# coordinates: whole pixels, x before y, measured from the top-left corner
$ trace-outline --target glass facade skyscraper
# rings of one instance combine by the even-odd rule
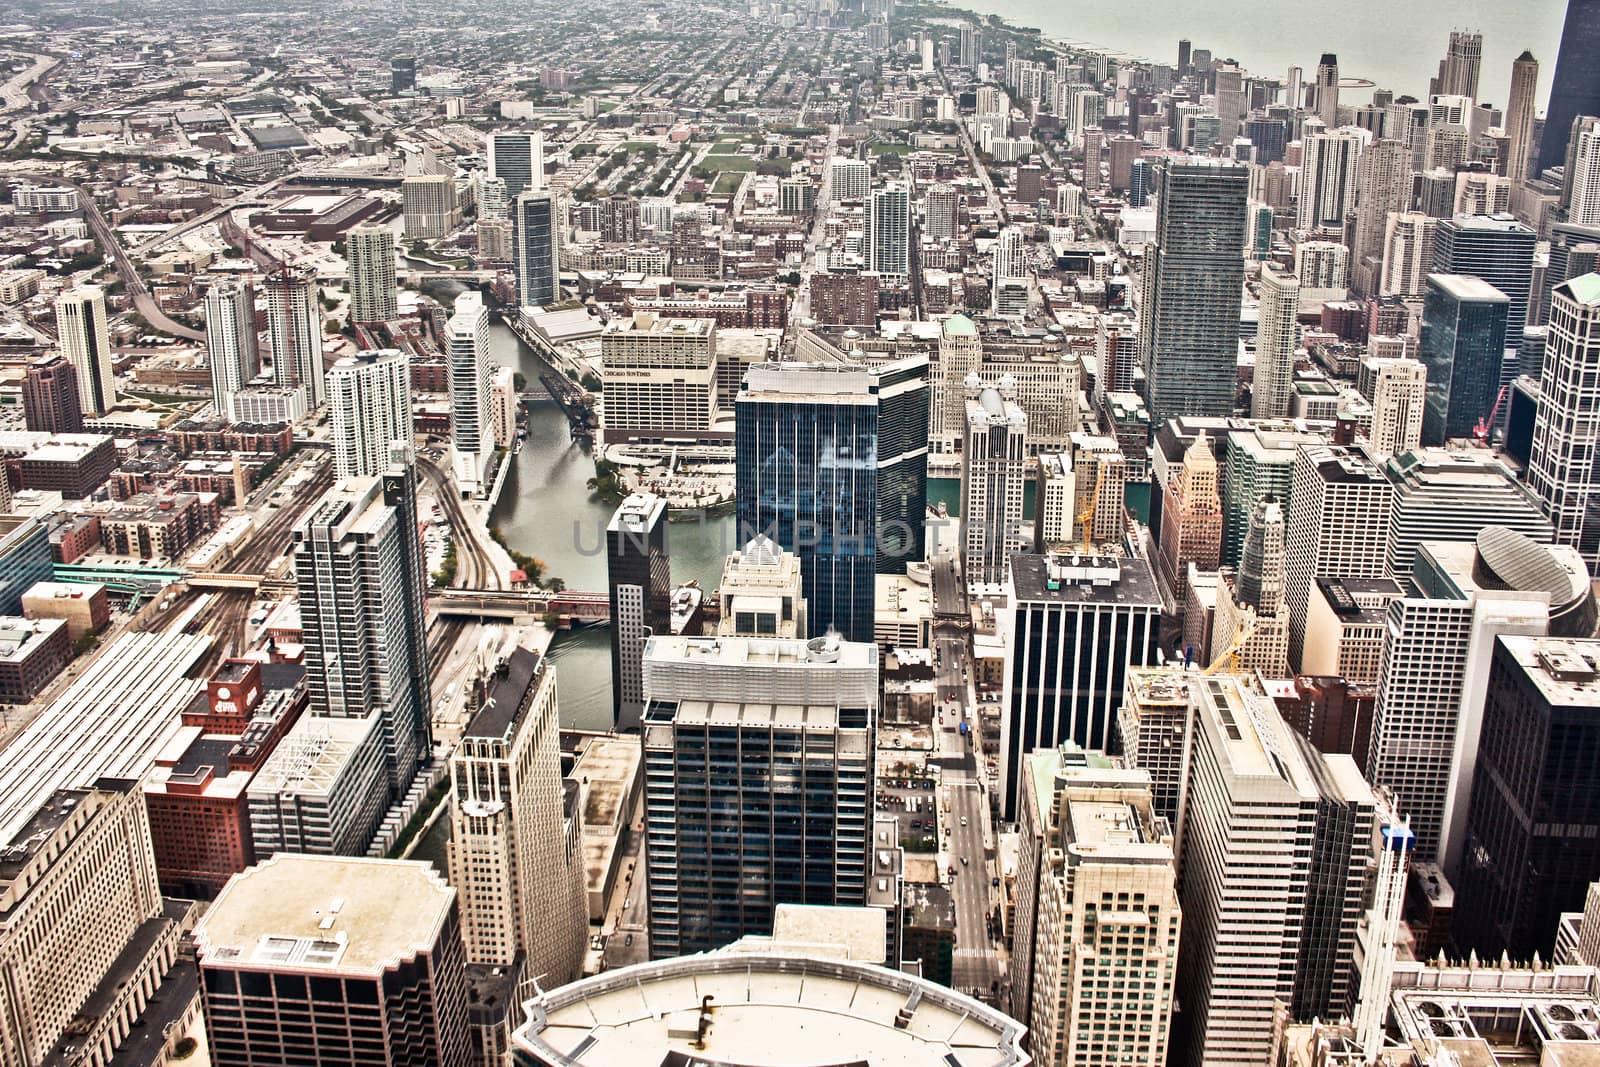
[[[1532,285],[1534,256],[1537,234],[1508,215],[1484,216],[1458,215],[1438,222],[1434,235],[1432,271],[1440,274],[1469,275],[1480,278],[1508,297],[1505,337],[1505,347],[1512,351],[1504,357],[1496,385],[1509,385],[1519,370],[1515,352],[1520,350],[1527,318]]]
[[[526,191],[516,197],[513,215],[514,239],[514,261],[518,303],[523,306],[539,306],[554,302],[559,296],[557,233],[557,200],[549,191]]]
[[[1146,249],[1139,339],[1152,427],[1179,415],[1229,416],[1235,401],[1249,178],[1245,166],[1191,159],[1168,163],[1159,169],[1156,241]]]
[[[928,358],[918,355],[873,367],[878,404],[876,558],[877,574],[905,574],[907,562],[925,558],[927,478],[931,407]]]
[[[1600,114],[1600,66],[1594,59],[1600,52],[1600,0],[1568,0],[1565,22],[1556,63],[1537,166],[1539,170],[1564,164],[1573,120],[1578,116]]]
[[[608,580],[611,616],[611,669],[614,724],[619,730],[638,726],[643,704],[640,664],[645,643],[652,633],[667,633],[670,622],[670,564],[666,541],[667,523],[665,499],[641,492],[626,497],[609,522],[606,535]]]
[[[872,641],[879,495],[878,433],[880,413],[874,372],[863,366],[788,363],[753,366],[737,399],[735,443],[738,530],[741,543],[761,532],[800,557],[812,636],[834,629],[852,641]]]
[[[1469,437],[1479,419],[1487,419],[1494,405],[1507,338],[1508,296],[1479,278],[1464,275],[1432,274],[1428,275],[1418,357],[1427,369],[1422,441],[1426,445],[1442,445],[1446,440]]]
[[[862,906],[866,903],[879,654],[876,644],[840,641],[836,635],[804,642],[778,638],[652,636],[642,657],[646,706],[642,728],[648,856],[650,951],[655,959],[720,948],[746,934],[770,934],[777,903]]]

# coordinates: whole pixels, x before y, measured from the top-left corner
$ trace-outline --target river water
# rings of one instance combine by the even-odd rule
[[[586,483],[594,474],[592,451],[587,443],[571,441],[564,415],[552,400],[528,400],[528,437],[513,463],[491,518],[513,548],[541,559],[547,575],[561,578],[569,589],[601,592],[607,589],[603,533],[615,506],[592,498]],[[604,627],[558,634],[549,655],[556,665],[562,722],[570,728],[605,729],[611,725],[609,631]],[[668,525],[668,543],[672,580],[678,584],[695,578],[707,592],[716,587],[726,554],[736,548],[732,515]],[[492,361],[519,369],[537,393],[539,374],[547,373],[536,354],[498,322],[491,327]]]

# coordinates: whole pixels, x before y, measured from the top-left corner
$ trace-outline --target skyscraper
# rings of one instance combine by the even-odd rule
[[[1476,276],[1505,294],[1508,298],[1505,345],[1508,352],[1520,349],[1527,320],[1533,277],[1533,264],[1537,234],[1508,215],[1484,216],[1457,215],[1438,222],[1434,239],[1433,272],[1443,274],[1462,274]],[[1515,355],[1508,353],[1495,386],[1510,384],[1518,370]]]
[[[763,532],[801,558],[812,635],[835,629],[852,641],[872,641],[875,586],[879,412],[873,373],[863,366],[784,363],[752,366],[736,402],[735,449],[738,529],[742,540]]]
[[[1328,129],[1334,129],[1339,125],[1338,118],[1339,93],[1340,85],[1338,59],[1335,54],[1327,53],[1321,56],[1316,72],[1314,105],[1317,115]]]
[[[22,395],[26,428],[30,431],[54,433],[82,433],[84,425],[75,371],[65,357],[58,353],[39,357],[29,364],[22,386]]]
[[[1440,65],[1435,93],[1462,96],[1477,100],[1483,39],[1481,33],[1462,31],[1451,31],[1445,56]]]
[[[345,479],[328,491],[293,532],[293,554],[305,645],[305,662],[313,715],[360,719],[376,712],[380,715],[387,789],[392,801],[409,789],[417,767],[430,756],[432,703],[425,633],[422,549],[417,531],[414,473],[409,463],[409,445],[398,445],[383,476]]]
[[[343,478],[379,476],[389,465],[393,442],[413,440],[409,356],[399,349],[362,351],[338,360],[326,375],[330,424],[336,477]]]
[[[543,189],[544,183],[543,132],[495,131],[487,137],[487,174],[504,182],[506,199],[513,201],[524,191]]]
[[[1312,584],[1317,578],[1384,577],[1384,556],[1375,548],[1388,540],[1391,488],[1377,467],[1360,451],[1340,446],[1301,444],[1296,456],[1288,509],[1285,597],[1290,611],[1290,668],[1298,669],[1302,659]]]
[[[1474,862],[1464,863],[1457,881],[1456,935],[1459,945],[1491,960],[1508,951],[1516,959],[1551,958],[1561,912],[1583,911],[1591,882],[1600,870],[1600,780],[1594,760],[1573,757],[1600,749],[1600,717],[1594,682],[1600,679],[1600,641],[1565,638],[1502,635],[1486,653],[1490,659],[1476,775],[1467,822]]]
[[[930,187],[924,199],[925,224],[923,228],[925,235],[938,239],[953,239],[957,232],[960,197],[953,186],[947,183],[937,183]]]
[[[1537,165],[1539,170],[1562,165],[1567,153],[1568,140],[1574,119],[1584,115],[1600,115],[1600,73],[1594,64],[1594,56],[1600,53],[1600,0],[1568,0],[1561,41],[1557,58]]]
[[[467,1067],[473,1062],[468,1023],[468,993],[456,893],[427,862],[282,854],[234,876],[194,930],[212,1064],[225,1067],[264,1063],[424,1063],[446,1067]]]
[[[1361,154],[1357,166],[1356,195],[1356,225],[1350,257],[1354,264],[1353,285],[1365,295],[1375,295],[1383,257],[1387,224],[1390,213],[1407,211],[1411,202],[1411,158],[1407,147],[1398,140],[1386,138],[1372,141]]]
[[[1138,557],[1086,557],[1073,553],[1013,555],[1001,633],[1006,634],[999,765],[1001,817],[1014,821],[1020,796],[1023,757],[1032,751],[1073,742],[1087,749],[1116,750],[1115,715],[1122,698],[1128,669],[1154,663],[1162,601],[1150,563]]]
[[[219,280],[207,291],[205,302],[206,336],[214,405],[219,419],[232,420],[232,400],[234,395],[250,383],[260,372],[259,350],[255,316],[255,296],[252,286],[229,280]]]
[[[773,638],[651,637],[644,654],[645,714],[642,729],[646,780],[645,819],[652,844],[648,858],[650,950],[655,959],[719,948],[747,934],[771,934],[774,908],[781,903],[860,906],[866,902],[871,820],[879,659],[876,644],[844,641],[834,632],[806,642]]]
[[[402,180],[404,235],[408,240],[426,240],[442,238],[460,225],[462,217],[455,177],[443,174],[406,175]]]
[[[1300,283],[1296,275],[1283,272],[1270,265],[1263,265],[1260,277],[1260,311],[1256,345],[1255,371],[1251,399],[1251,416],[1258,419],[1283,418],[1289,415],[1296,352],[1299,342],[1298,316]]]
[[[881,188],[872,191],[868,200],[866,221],[867,269],[884,276],[907,277],[910,271],[910,192],[902,182],[888,182]]]
[[[1450,449],[1424,447],[1391,456],[1379,465],[1392,487],[1391,520],[1386,552],[1388,574],[1403,583],[1411,578],[1418,546],[1425,542],[1463,542],[1473,540],[1488,525],[1510,529],[1543,545],[1553,541],[1553,526],[1543,514],[1538,501],[1508,465],[1486,448]]]
[[[905,574],[907,564],[925,559],[927,512],[927,469],[930,444],[931,388],[927,356],[909,356],[872,366],[878,403],[876,561],[877,574]]]
[[[1523,51],[1512,64],[1509,101],[1503,122],[1509,139],[1505,174],[1515,187],[1532,175],[1533,137],[1538,97],[1538,63],[1530,51]]]
[[[1234,675],[1220,675],[1188,687],[1194,704],[1188,799],[1182,842],[1184,941],[1179,960],[1179,995],[1194,1029],[1184,1062],[1193,1066],[1265,1063],[1272,1043],[1274,1010],[1286,1009],[1296,1019],[1347,1013],[1356,995],[1355,945],[1374,830],[1375,798],[1349,756],[1323,756],[1287,726],[1270,699]]]
[[[1427,372],[1427,401],[1424,411],[1423,444],[1435,445],[1470,436],[1479,420],[1487,420],[1494,405],[1507,339],[1508,297],[1486,281],[1470,275],[1429,274],[1417,357]]]
[[[1354,127],[1333,128],[1323,126],[1319,120],[1308,118],[1302,140],[1301,184],[1297,205],[1297,227],[1306,230],[1324,229],[1342,233],[1346,218],[1355,208],[1359,157],[1371,139],[1370,132]]]
[[[1014,383],[1004,378],[998,386],[984,386],[974,376],[968,380],[966,402],[968,426],[963,454],[961,507],[964,579],[970,584],[995,584],[1005,582],[1011,554],[1022,549],[1021,531],[1027,427],[1027,417],[1014,401]]]
[[[1370,400],[1373,414],[1369,450],[1374,459],[1379,460],[1420,447],[1424,413],[1427,381],[1427,368],[1416,359],[1369,357],[1373,384]]]
[[[1113,1060],[1152,1065],[1166,1062],[1182,918],[1175,876],[1173,826],[1154,812],[1148,773],[1117,768],[1099,754],[1069,746],[1032,753],[1024,764],[1010,1012],[1027,1024],[1036,1064],[1089,1064]]]
[[[391,321],[398,316],[395,250],[395,233],[390,227],[364,225],[351,228],[346,237],[346,249],[351,297],[348,320],[353,323],[375,323]]]
[[[963,443],[965,432],[965,380],[980,369],[983,359],[982,339],[973,320],[961,313],[947,317],[942,324],[938,346],[939,379],[935,394],[935,406],[931,429],[940,451],[956,451]]]
[[[55,303],[57,341],[61,351],[72,365],[76,374],[81,411],[88,416],[103,416],[115,403],[115,388],[104,290],[97,286],[85,285],[66,292]]]
[[[163,973],[160,944],[176,945],[177,929],[162,919],[162,902],[147,813],[137,780],[102,778],[92,786],[17,793],[27,798],[20,821],[0,830],[0,878],[5,906],[0,915],[0,1045],[0,1062],[29,1067],[62,1060],[58,1041],[71,1045],[86,1041],[97,1052],[110,1052],[128,1033],[123,1018],[137,1018]],[[122,1009],[109,1028],[103,1014],[83,1011],[101,996],[114,996]],[[64,747],[83,738],[55,738],[52,747]]]
[[[669,633],[670,594],[670,563],[666,543],[667,530],[666,501],[646,493],[634,493],[624,500],[607,525],[607,561],[611,622],[611,664],[614,728],[628,730],[638,723],[643,707],[641,663],[645,643],[653,633]]]
[[[1569,163],[1565,177],[1565,189],[1568,194],[1567,224],[1590,227],[1600,226],[1600,121],[1579,123],[1574,131],[1568,154]]]
[[[830,198],[835,202],[846,200],[866,201],[870,187],[871,171],[870,164],[864,160],[835,156],[829,163]]]
[[[548,191],[525,192],[514,198],[513,223],[514,261],[518,303],[523,306],[541,306],[555,302],[559,297],[559,223],[556,197]]]
[[[562,781],[556,670],[545,657],[518,646],[492,676],[485,699],[473,715],[450,758],[451,834],[448,850],[449,881],[458,890],[467,963],[503,968],[517,974],[518,1004],[534,981],[549,989],[579,976],[587,931],[587,904],[582,849],[576,838],[580,787]]]
[[[391,58],[390,64],[391,78],[391,92],[397,95],[403,92],[414,91],[416,86],[416,57],[412,55],[404,55]]]
[[[1218,468],[1213,449],[1214,443],[1203,430],[1184,453],[1181,468],[1162,490],[1161,531],[1157,563],[1162,580],[1179,605],[1186,603],[1189,565],[1194,563],[1202,571],[1215,571],[1219,564],[1224,522],[1218,490]]]
[[[1390,601],[1366,773],[1369,781],[1393,791],[1397,810],[1406,811],[1416,838],[1418,859],[1440,863],[1453,878],[1471,845],[1466,839],[1468,800],[1474,791],[1488,670],[1497,636],[1504,634],[1545,634],[1551,614],[1552,587],[1539,588],[1548,576],[1563,573],[1555,556],[1508,530],[1490,528],[1474,543],[1424,542],[1416,552],[1414,595]]]
[[[1600,273],[1569,279],[1554,288],[1527,478],[1554,525],[1557,543],[1578,548],[1594,572],[1600,565],[1600,423],[1592,414],[1600,408]]]
[[[1390,212],[1386,221],[1382,264],[1377,285],[1377,296],[1421,297],[1424,293],[1426,276],[1434,271],[1434,248],[1438,220],[1422,212]]]
[[[446,326],[446,345],[449,362],[449,390],[451,413],[452,456],[456,483],[464,494],[478,495],[487,490],[488,465],[494,449],[490,407],[489,324],[481,294],[466,291],[456,298],[453,313]]]
[[[1140,341],[1152,426],[1182,414],[1225,416],[1231,413],[1236,392],[1239,312],[1242,292],[1248,174],[1241,165],[1180,159],[1162,167],[1155,242],[1146,247]]]
[[[301,387],[308,411],[320,407],[325,403],[323,348],[323,316],[315,273],[310,269],[287,268],[267,275],[265,286],[268,320],[268,338],[275,383],[284,387]]]

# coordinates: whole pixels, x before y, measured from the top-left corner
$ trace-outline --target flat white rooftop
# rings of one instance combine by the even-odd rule
[[[194,933],[203,964],[308,973],[331,972],[354,975],[374,975],[434,948],[456,894],[427,862],[282,853],[231,878]]]
[[[880,1067],[991,1067],[1029,1064],[1030,1058],[1019,1046],[1025,1027],[997,1011],[939,985],[905,974],[865,964],[784,954],[711,953],[624,968],[558,988],[529,1003],[529,1021],[516,1033],[513,1044],[535,1062],[553,1067],[630,1067],[667,1062],[673,1052],[692,1061],[760,1067],[862,1064]],[[706,996],[711,1007],[703,1046],[695,1044]]]

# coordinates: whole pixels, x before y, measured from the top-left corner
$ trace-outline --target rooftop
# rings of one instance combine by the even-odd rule
[[[1556,708],[1600,708],[1600,640],[1506,635],[1499,640],[1543,698]]]
[[[1019,1046],[1025,1027],[1001,1013],[932,982],[872,965],[775,953],[767,955],[722,952],[650,963],[613,971],[558,988],[530,1003],[530,1020],[514,1035],[513,1044],[550,1063],[573,1067],[618,1067],[660,1063],[871,1065],[875,1067],[984,1067],[1027,1064],[1030,1058]],[[707,1025],[703,1044],[696,1041],[704,1018]]]
[[[180,713],[200,686],[190,675],[211,642],[206,636],[179,634],[126,633],[105,649],[47,709],[32,720],[0,753],[0,846],[11,841],[21,826],[32,817],[42,799],[58,789],[87,787],[102,776],[138,780],[149,770],[155,755],[178,728]]]
[[[1093,603],[1160,606],[1161,600],[1149,562],[1137,557],[1102,557],[1063,553],[1044,555],[1026,553],[1011,556],[1012,583],[1017,601],[1060,603]]]
[[[465,729],[465,737],[501,739],[513,732],[513,725],[528,700],[529,693],[536,689],[544,675],[544,659],[537,653],[519,646],[497,669],[493,677],[488,695]]]
[[[357,976],[374,975],[434,948],[456,895],[428,862],[282,854],[232,877],[193,934],[202,965],[300,973],[331,972]]]
[[[1509,298],[1500,290],[1491,284],[1474,275],[1434,273],[1428,275],[1427,282],[1458,300],[1502,303],[1509,302]]]

